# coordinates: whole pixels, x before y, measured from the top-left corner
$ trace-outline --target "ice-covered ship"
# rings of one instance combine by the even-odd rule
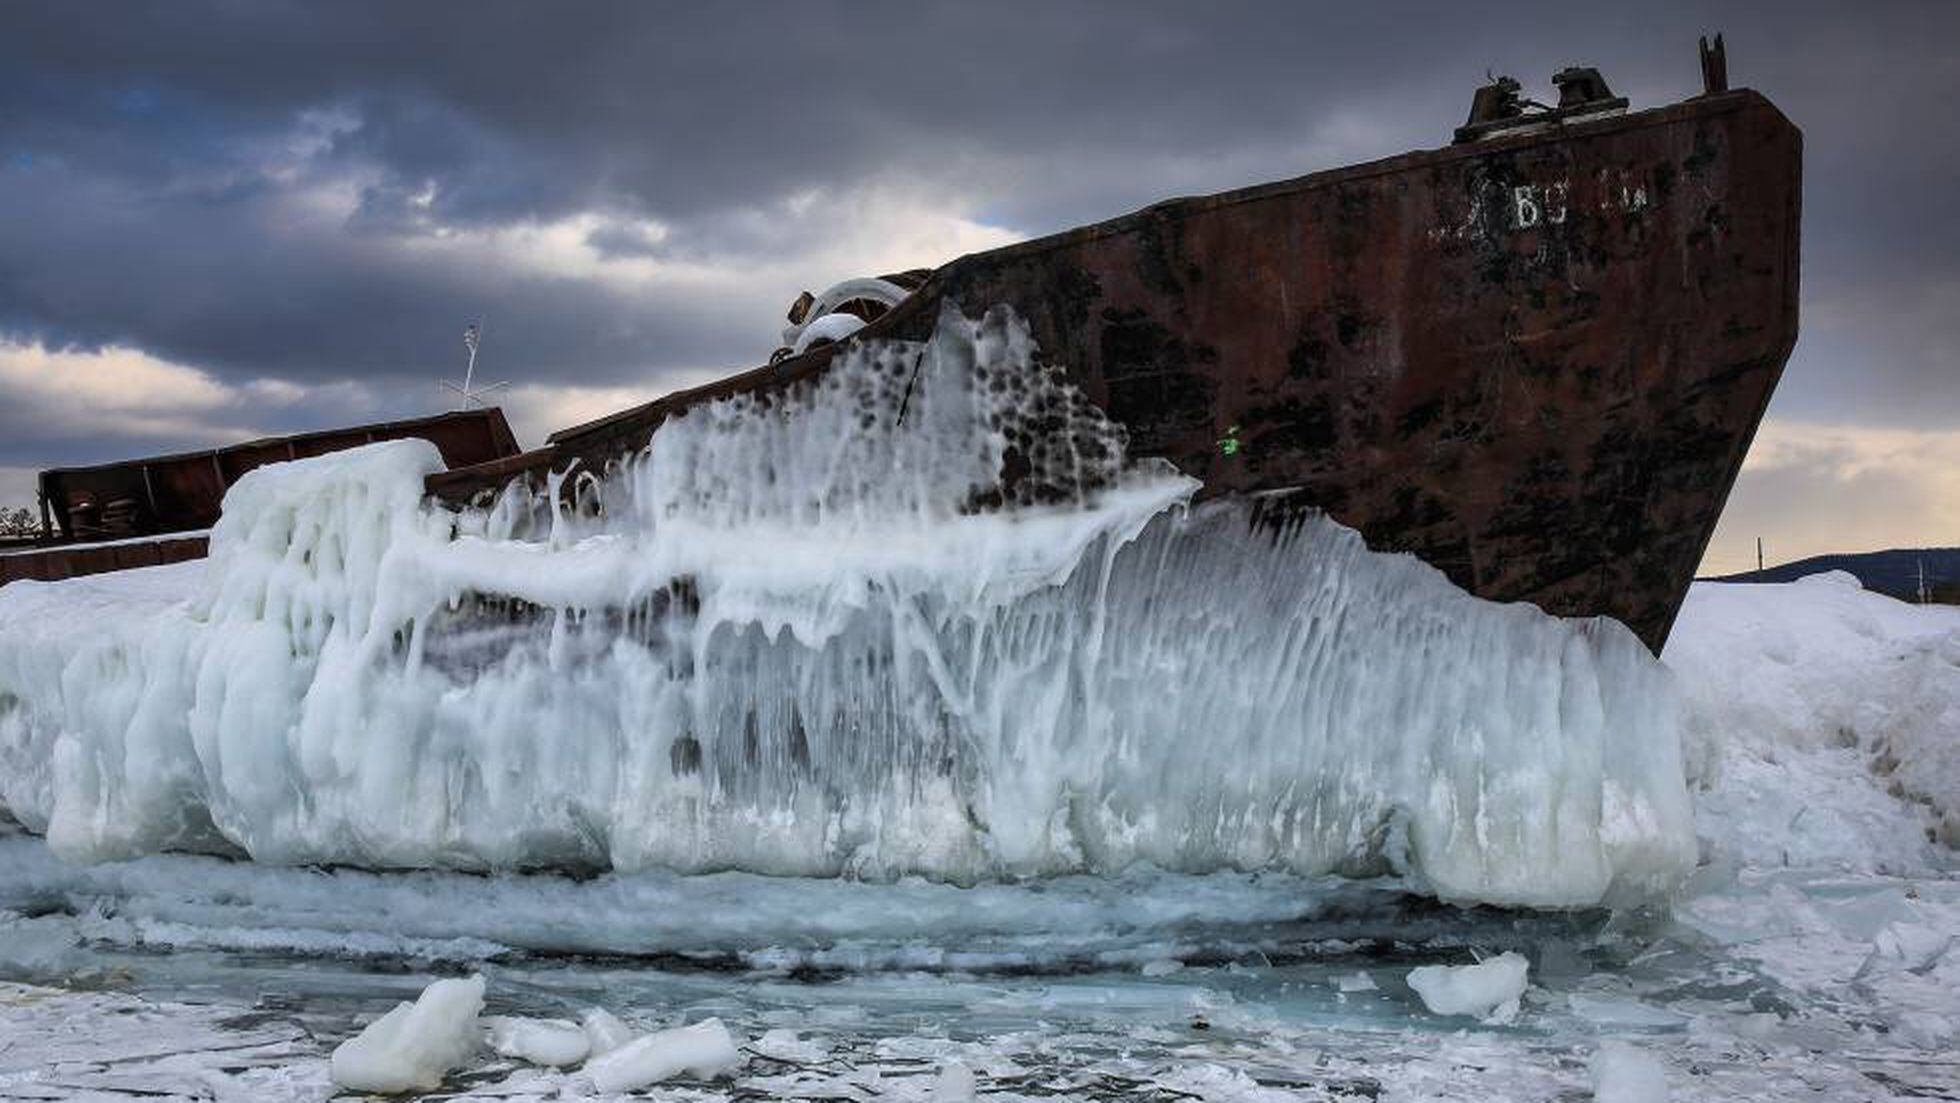
[[[1590,68],[1559,73],[1560,105],[1535,111],[1508,79],[1479,90],[1471,118],[1450,146],[1202,198],[1174,199],[1118,219],[959,259],[935,271],[852,282],[792,309],[789,354],[766,366],[554,434],[541,450],[431,477],[430,491],[457,503],[578,461],[591,471],[644,447],[656,427],[683,410],[730,395],[776,391],[827,371],[845,335],[924,340],[947,301],[974,311],[1007,304],[1028,321],[1042,353],[1127,431],[1131,457],[1164,457],[1214,495],[1263,494],[1267,509],[1316,508],[1362,533],[1374,549],[1412,552],[1481,598],[1531,602],[1556,615],[1615,617],[1659,651],[1796,337],[1801,132],[1758,92],[1727,89],[1722,54],[1704,49],[1705,94],[1669,107],[1630,113]]]
[[[556,435],[543,449],[461,468],[428,440],[397,440],[250,470],[226,491],[207,562],[0,592],[0,806],[72,860],[200,848],[276,862],[489,869],[596,868],[979,881],[1134,869],[1398,875],[1444,899],[1558,907],[1649,898],[1678,884],[1697,856],[1672,680],[1650,651],[1661,642],[1794,335],[1798,132],[1759,95],[1724,91],[1716,53],[1706,96],[1631,116],[1590,69],[1560,73],[1561,106],[1531,109],[1510,81],[1484,88],[1454,147],[1209,198],[1176,200],[1109,223],[799,300],[772,364]]]

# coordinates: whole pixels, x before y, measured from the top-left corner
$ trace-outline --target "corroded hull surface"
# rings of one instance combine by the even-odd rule
[[[1412,552],[1485,599],[1533,602],[1553,614],[1614,616],[1659,651],[1796,336],[1801,134],[1761,95],[1739,90],[1655,110],[1405,156],[1216,196],[1169,201],[1117,220],[954,261],[862,335],[924,340],[947,301],[974,313],[1005,303],[1027,318],[1044,353],[1128,430],[1131,455],[1163,457],[1204,482],[1203,495],[1273,493],[1268,505],[1324,510],[1381,549]],[[788,385],[826,370],[832,346],[557,434],[543,451],[430,478],[432,492],[459,501],[523,473],[580,462],[596,467],[642,446],[665,417],[705,400]]]

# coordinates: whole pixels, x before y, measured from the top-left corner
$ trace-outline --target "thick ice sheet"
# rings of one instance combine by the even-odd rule
[[[439,463],[427,444],[397,442],[252,472],[229,494],[200,586],[183,602],[78,632],[40,628],[63,614],[64,590],[0,591],[0,798],[61,855],[90,862],[165,848],[235,850],[268,862],[505,869],[550,866],[974,880],[1153,867],[1404,874],[1446,899],[1560,906],[1644,897],[1672,887],[1694,855],[1670,678],[1622,626],[1477,601],[1413,558],[1370,553],[1353,533],[1314,515],[1280,529],[1255,524],[1245,502],[1185,510],[1191,480],[1124,459],[1122,433],[1038,360],[1021,324],[1000,310],[975,323],[949,312],[929,345],[862,344],[818,384],[787,396],[729,399],[668,422],[645,455],[610,472],[575,474],[574,508],[522,494],[459,518],[422,504],[421,478]]]

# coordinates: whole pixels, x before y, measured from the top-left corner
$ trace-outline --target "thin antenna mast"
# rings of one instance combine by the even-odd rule
[[[479,323],[472,323],[465,329],[464,340],[468,355],[463,391],[466,396],[470,393],[472,387],[474,366],[479,349],[481,332]]]
[[[448,380],[440,381],[442,386],[460,396],[459,412],[469,410],[473,404],[479,407],[484,406],[483,396],[509,386],[509,381],[500,381],[478,389],[473,386],[474,369],[480,346],[484,324],[480,321],[470,323],[465,329],[463,338],[467,353],[465,378],[460,385]]]

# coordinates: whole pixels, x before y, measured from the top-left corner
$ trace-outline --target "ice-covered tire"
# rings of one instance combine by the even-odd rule
[[[801,354],[816,345],[841,341],[866,325],[865,321],[849,314],[834,313],[821,316],[806,324],[791,347],[793,354]]]
[[[860,327],[865,322],[837,308],[857,300],[880,304],[888,309],[906,298],[911,292],[908,288],[888,280],[876,277],[860,277],[843,281],[828,288],[814,298],[805,314],[803,323],[787,326],[782,333],[782,347],[792,354],[800,353],[823,340],[836,341],[849,334],[835,332],[844,323],[831,321],[840,317],[854,319]],[[826,327],[824,332],[815,332],[820,327]]]

